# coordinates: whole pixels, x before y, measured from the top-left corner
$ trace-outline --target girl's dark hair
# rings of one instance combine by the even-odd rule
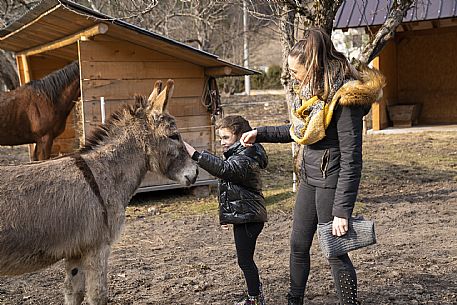
[[[252,130],[252,129],[248,121],[241,116],[237,115],[231,115],[223,118],[217,122],[216,127],[217,129],[226,128],[230,130],[231,132],[237,136],[239,136],[245,132]]]
[[[296,43],[289,52],[289,56],[297,58],[298,62],[304,66],[306,72],[302,85],[309,84],[313,95],[317,95],[324,101],[327,99],[336,79],[340,75],[344,78],[360,79],[358,73],[349,63],[347,59],[342,53],[337,51],[334,46],[329,35],[322,28],[310,28],[304,31],[304,38]],[[322,79],[323,81],[323,89],[322,86]]]

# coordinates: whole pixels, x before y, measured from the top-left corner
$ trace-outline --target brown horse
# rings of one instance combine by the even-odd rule
[[[197,167],[188,154],[177,128],[175,119],[165,110],[174,84],[170,80],[167,88],[158,95],[162,85],[157,82],[151,97],[137,97],[135,107],[126,106],[111,116],[110,120],[96,131],[91,139],[76,153],[47,161],[15,166],[1,166],[0,185],[0,259],[0,275],[16,275],[34,271],[52,264],[62,259],[66,260],[65,304],[78,305],[82,303],[86,289],[89,305],[107,305],[107,263],[111,246],[120,233],[124,220],[125,208],[148,170],[187,185],[194,183],[197,177]]]
[[[80,94],[79,71],[79,66],[77,60],[61,69],[52,73],[40,80],[34,80],[12,91],[0,93],[0,145],[19,145],[24,144],[37,143],[33,154],[32,160],[44,160],[50,157],[51,150],[54,139],[64,131],[67,117],[74,106],[74,101]]]

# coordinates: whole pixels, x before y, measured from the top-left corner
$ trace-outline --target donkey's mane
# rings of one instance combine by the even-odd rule
[[[47,96],[52,102],[54,104],[58,103],[59,98],[60,94],[64,88],[68,86],[75,78],[79,78],[79,66],[78,61],[73,61],[72,63],[66,66],[61,69],[54,72],[39,80],[34,80],[30,81],[27,85]]]
[[[91,151],[104,142],[105,139],[109,137],[110,131],[128,118],[141,117],[142,111],[137,111],[140,109],[145,109],[147,105],[147,97],[143,96],[135,95],[135,104],[132,106],[128,104],[123,105],[119,110],[115,111],[105,123],[98,126],[91,135],[87,138],[84,146],[79,149],[79,153],[83,153]]]

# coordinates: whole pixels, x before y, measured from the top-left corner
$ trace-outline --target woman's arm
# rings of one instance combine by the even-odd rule
[[[290,124],[286,125],[276,126],[265,126],[257,128],[258,134],[255,142],[282,143],[289,143],[294,141],[290,135]]]
[[[280,126],[266,126],[258,127],[255,129],[245,133],[241,137],[240,142],[245,146],[252,146],[253,143],[288,143],[293,141],[290,135],[290,125],[284,125]]]
[[[337,129],[341,156],[340,161],[340,169],[333,207],[333,216],[347,219],[351,216],[355,203],[361,178],[362,164],[362,120],[364,113],[363,107],[359,106],[349,107],[340,106],[342,111],[337,112]]]

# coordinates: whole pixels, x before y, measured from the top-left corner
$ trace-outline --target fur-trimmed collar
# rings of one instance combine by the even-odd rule
[[[382,90],[386,83],[385,77],[376,69],[369,68],[368,66],[364,66],[359,73],[360,77],[360,80],[353,80],[346,83],[336,92],[334,99],[339,98],[339,104],[343,106],[370,105],[378,101],[382,98],[383,94]]]

